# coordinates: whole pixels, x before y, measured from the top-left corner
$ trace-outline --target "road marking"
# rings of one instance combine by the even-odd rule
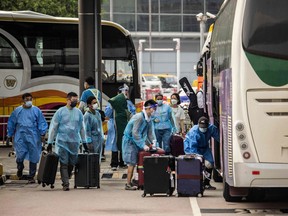
[[[201,216],[200,208],[199,207],[196,197],[190,197],[189,200],[190,198],[190,203],[192,210],[193,216]]]

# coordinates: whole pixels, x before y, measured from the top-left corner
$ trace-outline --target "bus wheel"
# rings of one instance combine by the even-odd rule
[[[224,196],[225,201],[230,202],[240,202],[242,199],[242,197],[234,197],[230,195],[230,187],[226,181],[224,181],[223,198]]]
[[[214,168],[212,172],[213,180],[216,182],[223,182],[223,178],[217,170],[217,169]]]

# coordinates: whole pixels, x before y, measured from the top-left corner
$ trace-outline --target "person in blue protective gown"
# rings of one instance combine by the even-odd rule
[[[114,115],[114,110],[109,102],[105,109],[105,115],[108,120],[108,130],[106,144],[106,150],[108,150],[112,151],[111,163],[110,164],[112,171],[116,171],[118,166],[122,168],[126,168],[127,167],[124,163],[122,157],[122,151],[119,151],[118,147],[117,146],[117,139],[116,135],[117,129],[115,122]],[[129,99],[129,88],[125,83],[124,85],[119,87],[118,95],[119,94],[124,94],[127,104],[127,109],[126,109],[128,120],[135,114],[136,114],[136,109],[134,105]]]
[[[184,148],[185,154],[196,154],[203,155],[203,156],[205,160],[205,164],[206,170],[208,174],[204,180],[204,185],[205,189],[215,190],[216,188],[210,185],[210,178],[214,165],[214,161],[209,142],[212,136],[218,143],[220,138],[218,128],[214,125],[209,123],[208,119],[203,116],[198,119],[198,124],[193,126],[186,135],[186,137],[184,141]]]
[[[148,152],[152,144],[156,137],[155,137],[153,125],[151,118],[152,113],[156,110],[157,106],[156,102],[153,100],[147,100],[144,104],[144,108],[142,112],[135,114],[130,120],[127,125],[125,129],[124,134],[122,141],[123,158],[124,162],[128,165],[127,174],[127,182],[125,186],[125,190],[135,190],[138,188],[132,185],[131,181],[133,176],[134,169],[137,164],[138,160],[138,152],[143,150]]]
[[[78,100],[78,96],[75,92],[71,92],[67,94],[67,102],[66,106],[59,108],[55,113],[52,119],[49,127],[48,138],[48,144],[47,151],[50,152],[52,151],[52,145],[55,139],[55,152],[58,154],[60,162],[60,171],[63,189],[65,191],[69,191],[69,177],[70,179],[75,163],[76,165],[80,142],[82,139],[83,146],[86,152],[88,150],[88,146],[87,148],[83,116],[82,112],[76,107]]]
[[[32,96],[29,92],[22,95],[23,104],[15,109],[12,113],[8,121],[7,129],[8,135],[7,134],[8,139],[13,138],[14,148],[16,152],[17,176],[21,179],[23,174],[24,164],[25,159],[29,161],[29,172],[28,179],[29,183],[35,183],[34,177],[37,169],[37,164],[39,161],[42,148],[41,142],[45,143],[45,136],[48,126],[48,125],[41,111],[38,107],[32,105]]]
[[[163,101],[163,95],[159,93],[155,96],[157,104],[157,109],[153,115],[153,119],[157,141],[159,145],[159,147],[164,149],[166,154],[170,154],[170,139],[172,134],[176,132],[176,127],[175,120],[173,114],[172,109],[168,104],[164,104]]]
[[[87,145],[89,152],[94,153],[98,153],[99,155],[99,159],[101,156],[102,148],[104,140],[104,136],[103,132],[101,116],[99,112],[97,110],[99,106],[97,100],[94,96],[90,96],[87,100],[87,105],[89,109],[85,112],[84,117],[85,130],[86,132]]]

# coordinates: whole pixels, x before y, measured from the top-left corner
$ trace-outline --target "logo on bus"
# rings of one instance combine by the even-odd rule
[[[17,80],[14,76],[10,75],[8,76],[6,76],[4,80],[4,86],[8,89],[10,90],[13,89],[17,86]]]

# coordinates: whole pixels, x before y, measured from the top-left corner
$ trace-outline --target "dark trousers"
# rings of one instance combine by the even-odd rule
[[[29,161],[29,174],[28,178],[34,178],[35,174],[36,174],[37,164],[38,163],[34,163]],[[17,161],[17,168],[19,171],[23,171],[24,167],[24,162],[22,161]]]
[[[204,185],[210,185],[210,180],[212,176],[212,170],[214,169],[210,169],[206,168],[205,170],[208,174],[208,179],[206,176],[204,180]]]
[[[69,186],[69,179],[71,178],[72,172],[74,168],[74,166],[69,164],[70,165],[64,164],[60,162],[60,167],[61,181],[62,179],[63,186]]]
[[[110,166],[113,167],[123,166],[125,165],[123,160],[122,157],[122,153],[121,151],[117,151],[117,152],[112,151],[111,163]]]

